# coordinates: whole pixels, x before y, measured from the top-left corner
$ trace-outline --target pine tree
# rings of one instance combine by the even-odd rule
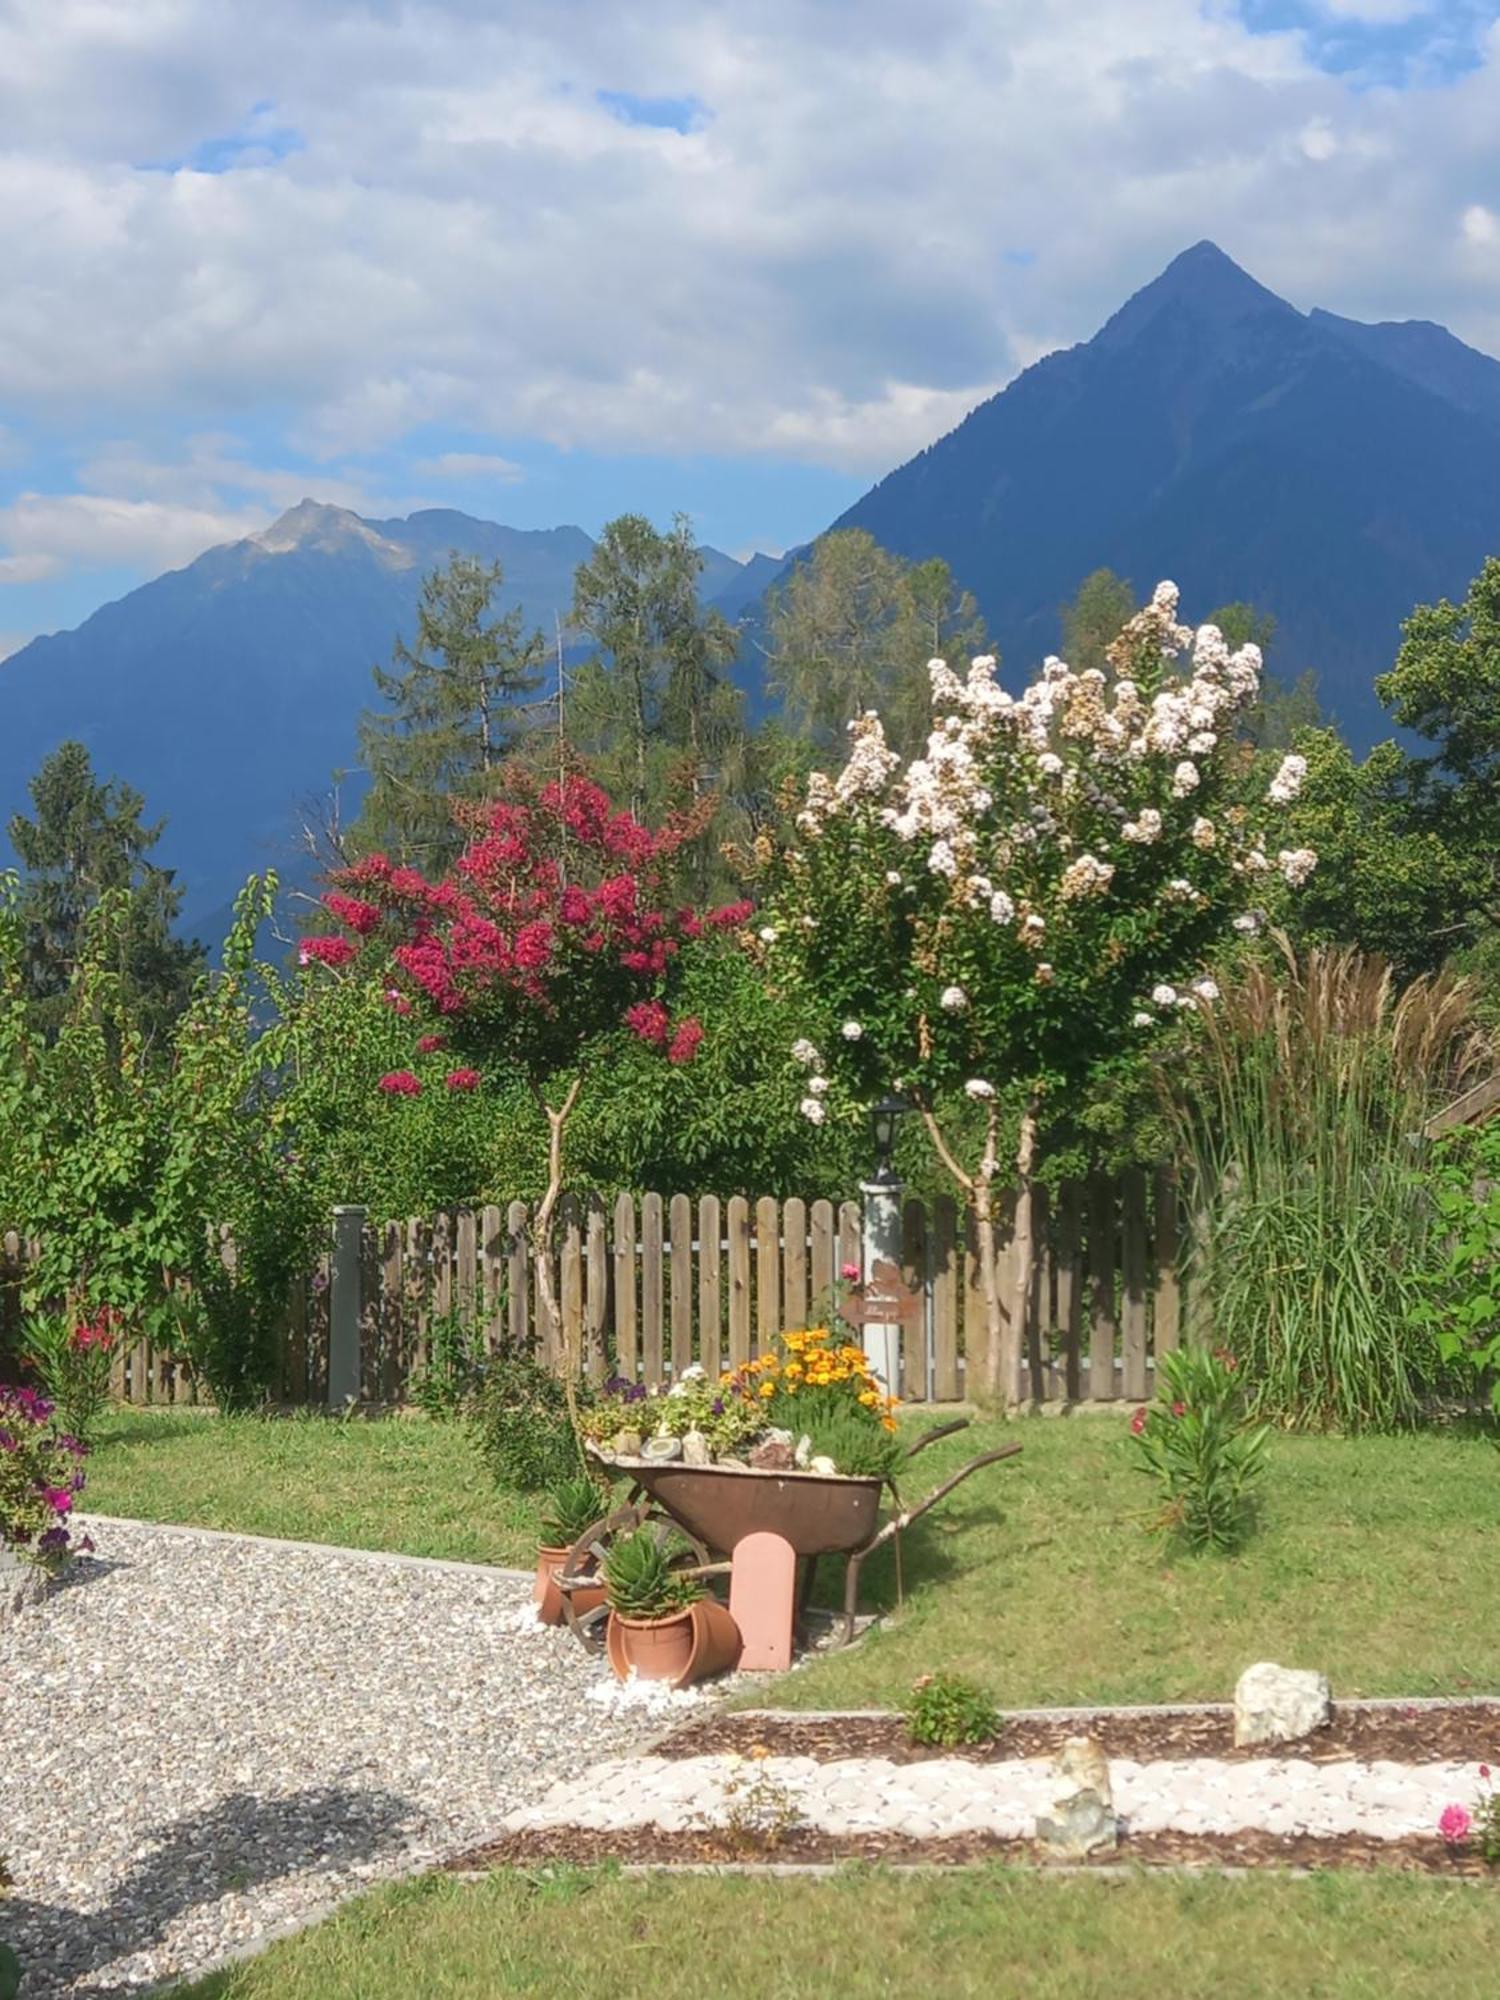
[[[387,706],[365,712],[359,723],[360,756],[372,782],[348,841],[353,852],[380,848],[399,860],[439,869],[460,850],[464,838],[453,821],[451,801],[483,796],[525,724],[524,699],[540,685],[547,644],[540,631],[527,631],[520,607],[492,618],[489,611],[504,579],[501,565],[454,554],[447,567],[429,574],[423,584],[415,646],[397,640],[391,668],[374,668],[375,686]]]
[[[171,872],[148,859],[161,834],[163,822],[145,825],[143,796],[123,782],[99,780],[85,745],[68,740],[46,759],[28,787],[36,817],[15,814],[7,831],[22,868],[20,914],[26,933],[25,977],[41,1032],[51,1032],[61,1017],[85,919],[106,891],[128,890],[131,910],[120,932],[118,973],[126,1006],[133,1010],[148,1041],[158,1039],[182,1010],[204,962],[203,948],[171,934],[183,898]]]

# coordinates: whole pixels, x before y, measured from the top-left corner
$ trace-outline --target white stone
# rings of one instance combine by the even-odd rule
[[[1234,1738],[1236,1746],[1299,1741],[1330,1722],[1332,1711],[1330,1687],[1326,1676],[1314,1671],[1285,1668],[1271,1662],[1259,1662],[1245,1670],[1236,1686],[1234,1708]]]

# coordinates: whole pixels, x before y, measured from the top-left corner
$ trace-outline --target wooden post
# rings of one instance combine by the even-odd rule
[[[327,1397],[329,1409],[341,1410],[358,1401],[361,1387],[360,1351],[362,1234],[367,1211],[359,1205],[337,1205],[333,1212],[334,1236],[330,1307],[330,1329]]]

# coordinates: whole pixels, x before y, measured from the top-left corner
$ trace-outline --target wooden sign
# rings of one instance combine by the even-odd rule
[[[922,1294],[908,1285],[901,1271],[887,1259],[875,1263],[861,1292],[850,1296],[842,1302],[839,1309],[841,1317],[856,1326],[908,1326],[916,1324],[923,1316],[925,1304]]]

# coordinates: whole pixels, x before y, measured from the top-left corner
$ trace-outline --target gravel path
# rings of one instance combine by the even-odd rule
[[[925,1840],[978,1832],[1004,1839],[1032,1839],[1037,1815],[1050,1812],[1054,1782],[1050,1760],[1024,1759],[979,1763],[951,1757],[904,1764],[866,1757],[828,1760],[776,1755],[753,1761],[732,1754],[673,1759],[649,1756],[607,1759],[558,1783],[544,1799],[516,1810],[505,1830],[519,1833],[571,1826],[601,1832],[655,1825],[670,1833],[726,1823],[726,1789],[770,1781],[804,1824],[830,1834],[893,1833]],[[1233,1834],[1249,1829],[1327,1837],[1357,1833],[1384,1840],[1435,1833],[1442,1808],[1455,1800],[1467,1805],[1481,1788],[1478,1763],[1395,1764],[1267,1758],[1232,1763],[1208,1758],[1138,1762],[1122,1758],[1109,1761],[1115,1808],[1130,1833]]]
[[[313,1916],[376,1878],[407,1872],[495,1833],[504,1817],[584,1761],[621,1751],[701,1696],[624,1691],[567,1634],[535,1625],[527,1582],[501,1574],[109,1521],[93,1526],[99,1554],[0,1628],[0,1848],[17,1882],[0,1924],[27,1966],[26,2000],[112,1993],[200,1972],[223,1956]]]

